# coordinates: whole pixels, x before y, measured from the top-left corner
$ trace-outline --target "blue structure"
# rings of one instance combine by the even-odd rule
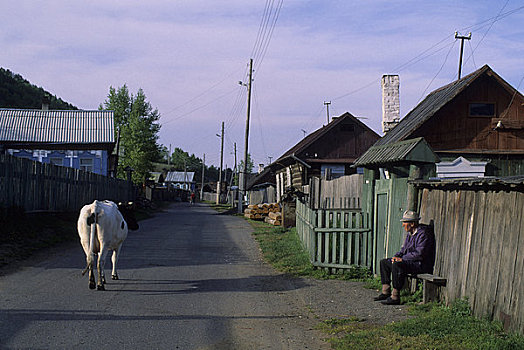
[[[116,160],[112,153],[115,144],[114,129],[114,111],[93,111],[75,110],[65,111],[6,109],[0,109],[0,146],[5,152],[14,156],[56,165],[70,167],[106,176],[114,173]]]

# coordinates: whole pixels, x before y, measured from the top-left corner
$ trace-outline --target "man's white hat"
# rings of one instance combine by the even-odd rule
[[[408,210],[404,212],[403,215],[402,219],[399,221],[404,222],[418,222],[420,219],[420,217],[418,213],[414,211]]]

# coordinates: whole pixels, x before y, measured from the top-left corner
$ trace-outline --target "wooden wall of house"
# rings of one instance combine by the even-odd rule
[[[505,323],[507,329],[524,333],[524,214],[524,193],[515,191],[503,192],[488,191],[423,189],[420,209],[423,223],[434,220],[437,249],[436,253],[435,274],[447,278],[447,286],[440,290],[447,303],[459,298],[468,298],[473,311],[476,316],[500,320]]]
[[[512,95],[506,90],[491,76],[485,75],[475,81],[452,101],[441,109],[412,136],[415,137],[423,136],[435,151],[446,150],[466,149],[482,151],[489,150],[516,151],[522,154],[524,147],[524,99],[518,94]],[[475,102],[486,103],[495,103],[495,117],[470,117],[468,105]],[[499,121],[502,123],[503,127],[494,129]]]
[[[326,159],[356,159],[366,151],[380,138],[377,134],[365,128],[358,123],[350,120],[346,120],[328,133],[330,134],[326,137],[323,137],[317,141],[312,143],[304,152],[301,152],[300,157],[304,159],[311,159],[315,158]]]

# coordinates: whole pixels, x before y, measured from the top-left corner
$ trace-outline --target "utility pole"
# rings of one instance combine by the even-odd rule
[[[219,180],[217,186],[217,193],[216,204],[218,205],[220,202],[220,198],[222,186],[222,181],[223,161],[223,157],[224,137],[224,122],[222,122],[221,135],[221,152],[220,165]]]
[[[203,193],[204,181],[205,163],[205,154],[203,154],[202,171],[201,188],[200,195],[200,199],[202,202],[203,198]]]
[[[251,104],[252,77],[253,67],[253,59],[250,59],[249,68],[249,76],[247,84],[248,93],[247,110],[246,121],[244,147],[244,166],[241,173],[241,177],[239,195],[238,212],[241,213],[243,212],[243,198],[245,194],[247,182],[247,171],[248,151],[249,129],[250,112]]]
[[[274,157],[268,156],[269,162],[270,165],[272,162],[272,158]]]
[[[469,36],[462,36],[457,33],[459,32],[455,32],[455,39],[459,39],[461,40],[460,55],[459,60],[458,79],[462,78],[461,77],[462,64],[463,52],[464,40],[470,40],[471,38],[471,32],[467,35]]]
[[[331,103],[331,101],[324,101],[324,105],[326,105],[327,117],[327,121],[328,125],[330,121],[329,118],[330,120],[329,113],[329,106]]]

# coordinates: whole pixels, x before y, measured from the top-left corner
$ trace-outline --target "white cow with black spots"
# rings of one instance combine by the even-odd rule
[[[96,260],[97,264],[98,278],[96,285],[98,290],[105,290],[104,286],[105,282],[104,267],[106,257],[109,250],[113,250],[112,257],[112,279],[116,280],[118,277],[116,266],[123,241],[127,238],[128,228],[132,230],[138,229],[138,224],[131,210],[122,205],[118,205],[110,201],[100,201],[96,200],[91,204],[86,205],[81,209],[77,225],[81,243],[86,255],[87,266],[82,273],[83,276],[89,270],[89,289],[95,289],[95,278],[93,272],[93,265]]]

